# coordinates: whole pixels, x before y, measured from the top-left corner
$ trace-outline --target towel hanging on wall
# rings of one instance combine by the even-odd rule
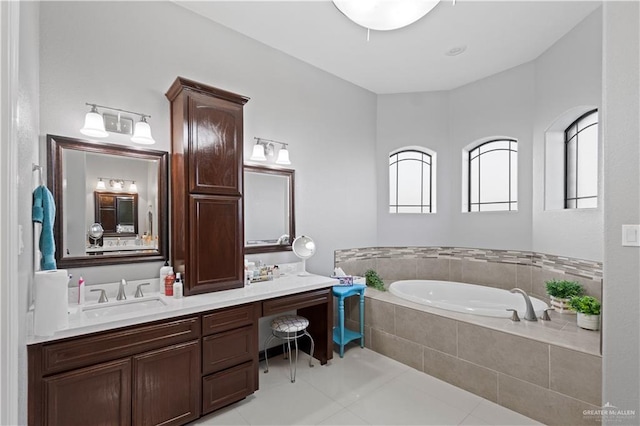
[[[32,222],[37,222],[42,224],[42,228],[39,240],[39,246],[41,254],[41,260],[40,265],[42,270],[53,270],[57,267],[55,259],[55,242],[53,232],[56,208],[53,196],[49,190],[43,184],[34,190],[33,195]]]

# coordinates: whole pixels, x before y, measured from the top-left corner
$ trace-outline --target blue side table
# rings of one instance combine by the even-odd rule
[[[353,340],[360,339],[360,346],[364,349],[364,311],[365,291],[366,285],[359,284],[355,284],[351,286],[334,286],[332,289],[333,296],[338,297],[338,318],[339,322],[338,326],[333,328],[333,340],[340,348],[339,354],[341,358],[344,356],[344,346],[349,342]],[[359,314],[360,330],[358,332],[345,328],[344,321],[344,302],[345,298],[355,295],[359,295],[360,299]]]

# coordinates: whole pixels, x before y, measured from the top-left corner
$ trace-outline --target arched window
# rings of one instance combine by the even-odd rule
[[[390,184],[389,207],[390,213],[430,213],[435,212],[435,193],[434,189],[435,171],[435,153],[424,148],[406,147],[393,152],[389,156],[389,180]]]
[[[597,208],[598,186],[598,110],[591,110],[580,117],[565,130],[565,208],[569,209],[578,208]]]
[[[497,139],[485,142],[470,150],[468,154],[468,212],[491,211],[517,211],[517,141],[512,139]]]

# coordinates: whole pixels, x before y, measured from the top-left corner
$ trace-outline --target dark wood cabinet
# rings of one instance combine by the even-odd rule
[[[174,269],[184,274],[184,295],[192,295],[244,286],[243,251],[243,208],[242,203],[243,181],[243,107],[248,98],[186,79],[178,77],[165,95],[171,103],[172,134],[171,211],[171,255]]]
[[[205,414],[242,399],[256,391],[258,387],[258,319],[260,315],[260,303],[253,303],[245,305],[219,310],[207,315],[203,316],[202,363],[203,372],[202,385],[202,412]]]
[[[249,362],[217,373],[209,375],[203,378],[203,414],[209,413],[225,406],[243,399],[255,391],[257,386],[256,367]]]
[[[198,340],[186,343],[167,347],[133,357],[133,379],[132,410],[134,426],[169,425],[181,425],[196,419],[200,416],[200,348]]]
[[[201,350],[200,339],[201,325],[199,316],[161,321],[47,343],[28,346],[29,378],[29,425],[181,425],[199,417],[201,404]]]
[[[97,425],[131,425],[131,362],[129,358],[122,360],[114,361],[51,376],[43,379],[44,401],[44,410],[45,416],[42,423],[48,425],[84,426]]]
[[[190,254],[187,265],[187,275],[191,275],[191,294],[244,287],[243,252],[236,249],[242,245],[243,226],[242,217],[242,202],[239,197],[227,196],[189,195],[189,208]],[[237,269],[241,265],[241,272]]]
[[[258,354],[258,321],[261,316],[296,310],[310,320],[309,330],[315,342],[314,356],[324,365],[333,357],[332,333],[333,303],[329,287],[162,320],[74,337],[28,345],[28,425],[183,425],[201,416],[243,399],[257,390],[259,385]]]

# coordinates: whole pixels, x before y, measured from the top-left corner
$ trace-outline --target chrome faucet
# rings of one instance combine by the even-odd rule
[[[92,289],[91,292],[101,292],[100,295],[98,302],[99,303],[104,303],[108,302],[108,297],[107,299],[106,291],[103,289]]]
[[[144,295],[142,291],[142,286],[150,285],[150,283],[141,283],[140,285],[139,283],[136,289],[135,296],[133,297],[138,298],[144,297]]]
[[[526,292],[518,288],[515,288],[509,291],[512,293],[518,293],[522,294],[525,300],[526,306],[526,313],[525,311],[524,319],[530,321],[537,321],[537,318],[530,299]]]
[[[121,279],[118,292],[116,299],[116,300],[120,301],[121,300],[126,300],[127,298],[125,293],[124,288],[127,284],[126,280],[125,279]]]

